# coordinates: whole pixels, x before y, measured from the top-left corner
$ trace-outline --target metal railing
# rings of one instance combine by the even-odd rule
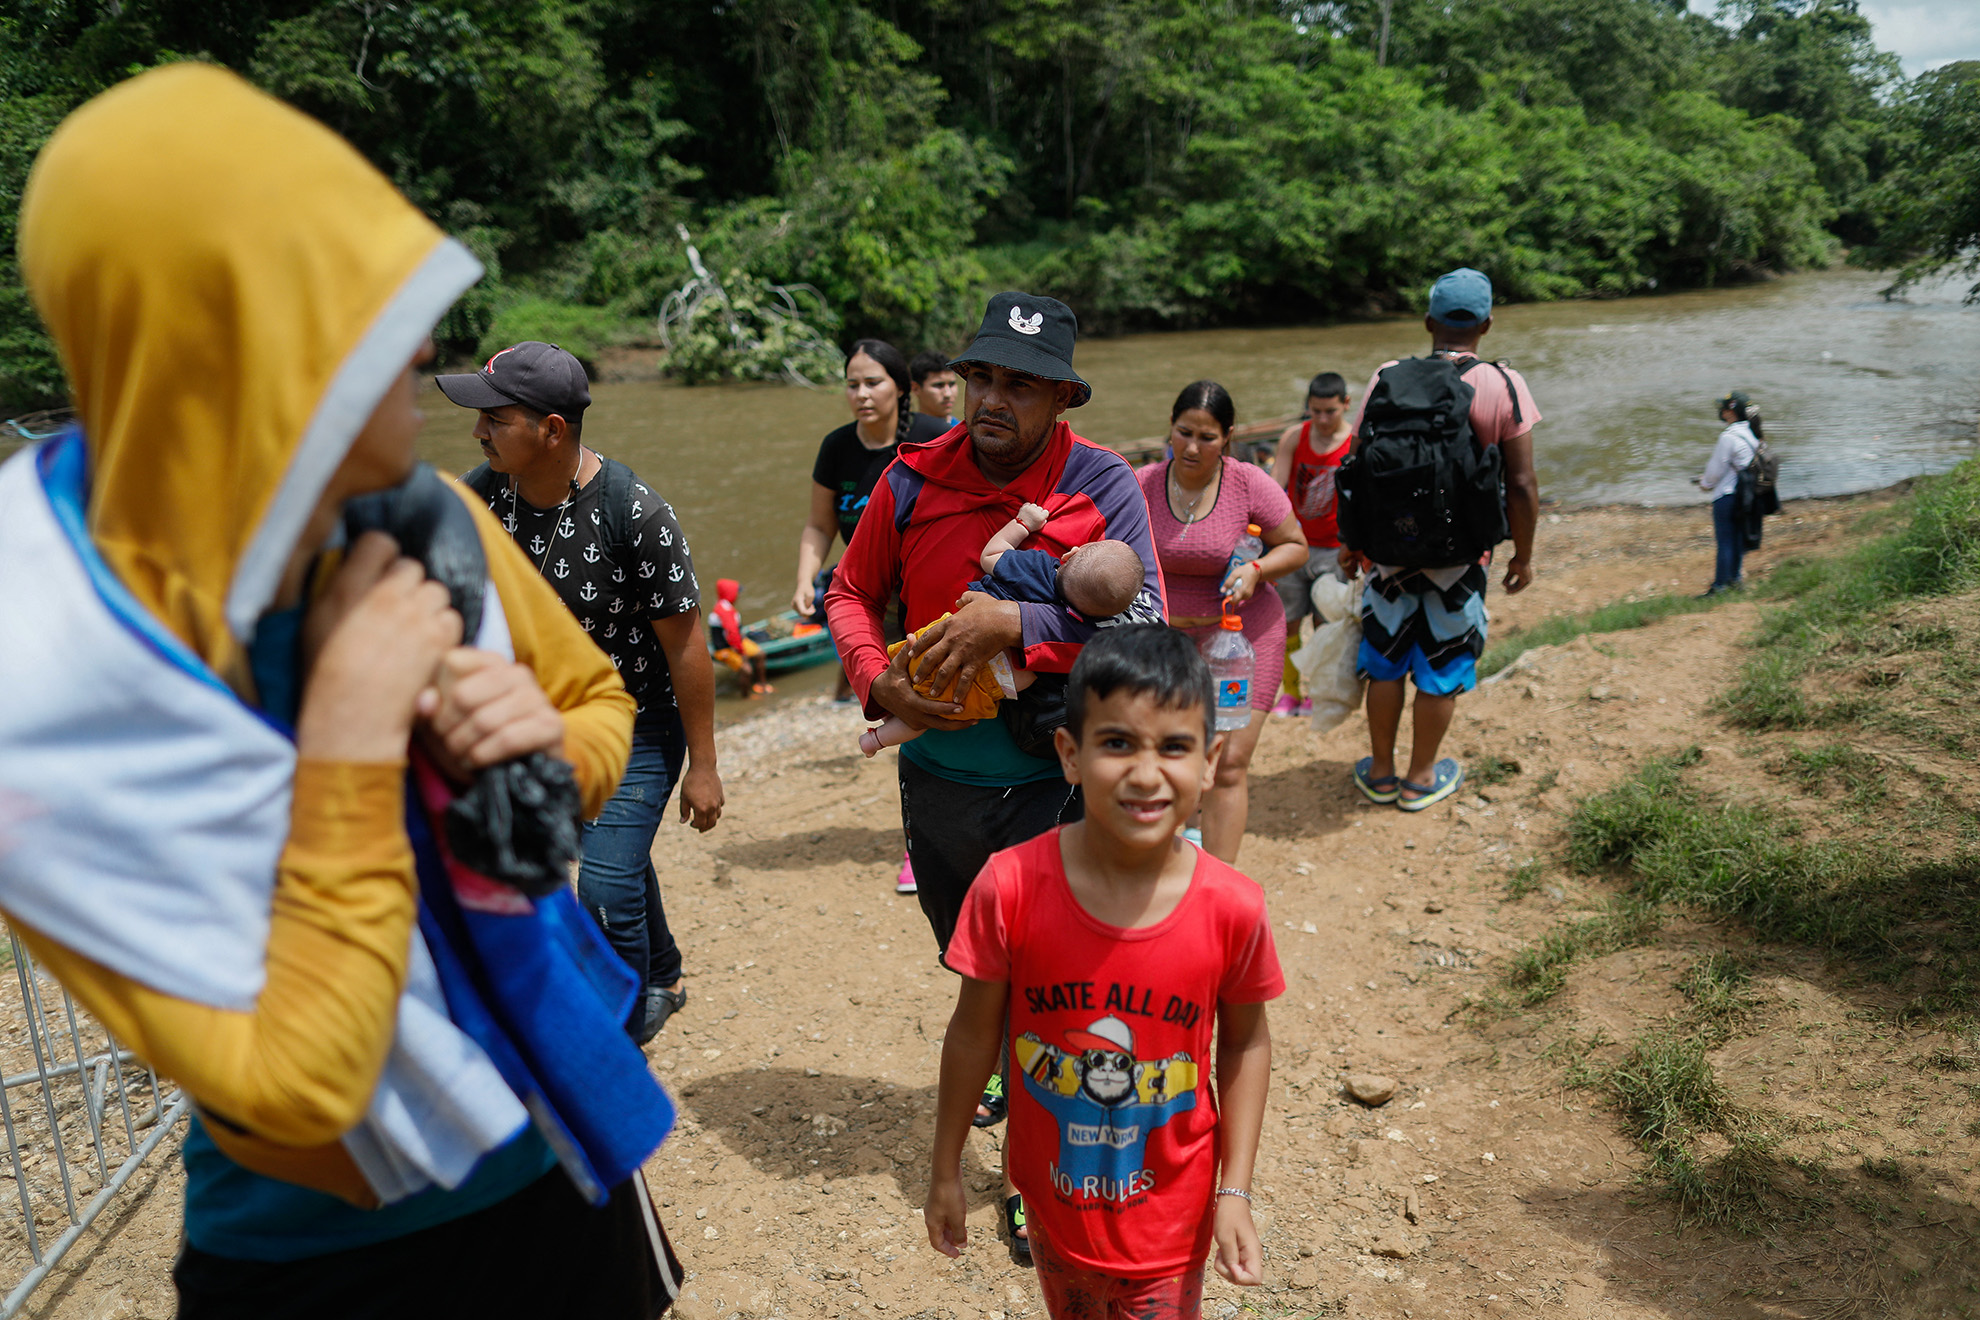
[[[19,991],[18,1013],[0,997],[0,1070],[0,1123],[8,1146],[0,1180],[13,1179],[15,1198],[0,1194],[0,1263],[11,1257],[29,1267],[0,1302],[0,1320],[11,1320],[183,1117],[190,1102],[181,1092],[164,1088],[159,1078],[78,1009],[67,992],[37,974],[27,949],[10,931],[7,942]],[[59,1234],[44,1243],[43,1225]],[[17,1201],[21,1220],[13,1221],[11,1202]],[[18,1260],[21,1237],[25,1239],[25,1260]]]

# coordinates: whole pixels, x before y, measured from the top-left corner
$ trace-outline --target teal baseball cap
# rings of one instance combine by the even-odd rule
[[[1469,328],[1480,324],[1492,316],[1493,292],[1489,277],[1474,268],[1460,267],[1445,274],[1436,281],[1430,292],[1428,314],[1440,323],[1456,328]]]

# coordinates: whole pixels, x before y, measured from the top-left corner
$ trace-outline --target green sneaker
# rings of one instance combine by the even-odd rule
[[[994,1073],[986,1085],[978,1105],[988,1112],[974,1116],[972,1120],[973,1126],[980,1128],[990,1128],[1003,1121],[1007,1114],[1008,1106],[1003,1073]]]

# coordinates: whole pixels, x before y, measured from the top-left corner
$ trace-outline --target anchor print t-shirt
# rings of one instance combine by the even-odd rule
[[[1219,1003],[1265,1003],[1285,990],[1260,886],[1200,849],[1188,891],[1170,914],[1151,927],[1128,929],[1103,924],[1081,907],[1068,887],[1057,829],[992,856],[969,890],[945,961],[963,976],[1010,986],[1009,1171],[1031,1218],[1059,1254],[1082,1268],[1122,1278],[1162,1278],[1202,1267],[1212,1233],[1219,1149],[1210,1051]]]
[[[636,724],[646,726],[675,719],[676,701],[670,673],[650,622],[699,608],[699,591],[688,544],[670,505],[635,475],[625,476],[628,507],[620,515],[627,545],[613,546],[603,508],[606,473],[601,469],[567,506],[540,510],[519,496],[508,479],[482,464],[460,479],[482,497],[595,642],[612,660],[639,708]]]

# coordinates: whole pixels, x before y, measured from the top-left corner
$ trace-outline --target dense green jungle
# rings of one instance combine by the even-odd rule
[[[1665,0],[450,0],[0,0],[0,407],[58,403],[61,371],[19,285],[12,226],[35,151],[70,109],[119,79],[175,59],[218,61],[335,127],[486,263],[490,275],[441,324],[441,349],[456,357],[529,336],[554,339],[594,361],[615,345],[665,343],[669,371],[686,380],[830,375],[840,344],[873,333],[913,348],[958,344],[988,287],[1025,287],[1065,298],[1091,331],[1318,320],[1410,307],[1437,271],[1462,262],[1487,270],[1507,299],[1556,299],[1715,284],[1850,259],[1907,275],[1974,264],[1980,233],[1980,63],[1956,64],[1907,80],[1851,0],[1728,0],[1710,17]]]

